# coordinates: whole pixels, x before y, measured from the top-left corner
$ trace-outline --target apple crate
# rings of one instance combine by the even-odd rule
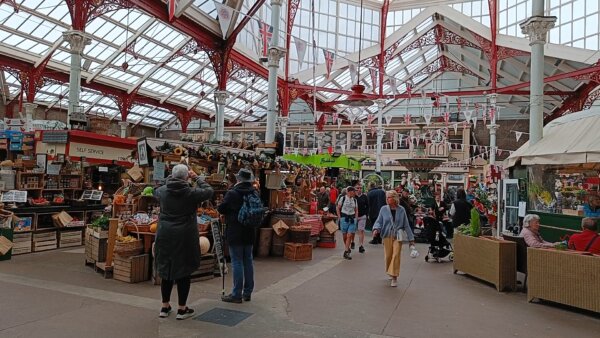
[[[87,231],[85,241],[85,251],[86,261],[90,263],[102,262],[106,262],[107,246],[108,238],[99,238],[93,235],[94,234]]]
[[[149,278],[149,270],[150,258],[149,254],[136,255],[138,256],[124,257],[115,254],[114,260],[113,277],[114,279],[129,283],[136,283],[148,280]]]
[[[32,233],[30,232],[25,233],[21,233],[15,232],[13,238],[13,243],[12,254],[15,255],[28,253],[32,253]]]
[[[313,248],[312,244],[308,243],[293,243],[287,242],[286,244],[285,242],[284,257],[287,259],[294,261],[305,261],[312,260],[312,252]]]

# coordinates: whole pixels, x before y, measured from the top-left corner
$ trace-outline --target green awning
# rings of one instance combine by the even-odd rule
[[[338,157],[334,157],[328,154],[321,154],[305,156],[301,155],[287,154],[282,157],[287,160],[302,164],[309,165],[317,167],[326,168],[342,168],[351,170],[360,171],[361,169],[361,164],[357,160],[346,155],[342,155]]]

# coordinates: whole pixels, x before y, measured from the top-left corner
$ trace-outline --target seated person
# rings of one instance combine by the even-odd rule
[[[538,215],[532,214],[527,214],[523,220],[523,228],[520,234],[524,239],[528,247],[539,248],[553,248],[556,243],[547,242],[543,239],[539,233],[540,219]]]
[[[573,234],[570,238],[568,245],[569,248],[579,251],[585,251],[600,255],[600,236],[597,232],[598,228],[596,220],[592,218],[583,218],[581,223],[582,229],[582,233]]]
[[[600,196],[595,195],[591,195],[588,199],[588,203],[584,205],[584,216],[587,217],[600,217]]]

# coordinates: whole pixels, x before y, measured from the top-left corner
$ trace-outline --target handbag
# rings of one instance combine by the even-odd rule
[[[403,240],[403,231],[402,229],[398,229],[396,233],[396,240],[402,242]]]

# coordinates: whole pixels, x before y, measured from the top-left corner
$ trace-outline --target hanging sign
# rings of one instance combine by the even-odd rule
[[[294,37],[294,40],[298,57],[299,67],[300,68],[302,67],[303,61],[306,53],[307,47],[307,42],[297,37]]]

